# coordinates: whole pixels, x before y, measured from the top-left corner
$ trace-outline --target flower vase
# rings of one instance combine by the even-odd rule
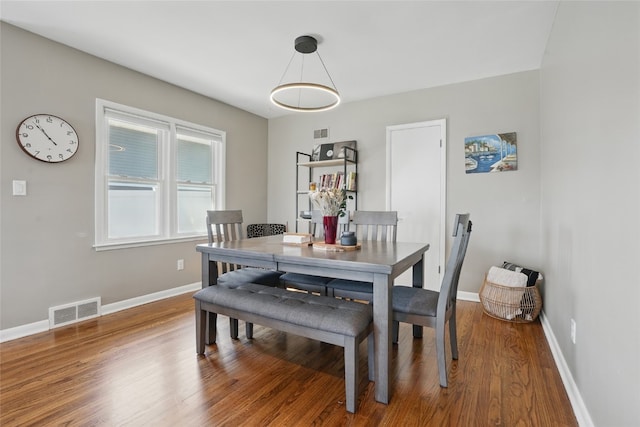
[[[326,244],[335,244],[336,242],[337,231],[338,221],[338,216],[323,216],[324,236],[324,240]]]

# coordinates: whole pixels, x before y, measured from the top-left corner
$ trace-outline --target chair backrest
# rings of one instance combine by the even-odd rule
[[[355,227],[356,234],[358,241],[384,241],[389,240],[395,242],[397,234],[397,226],[398,218],[397,211],[371,211],[355,210],[352,222]]]
[[[465,256],[472,228],[472,223],[470,220],[470,214],[456,214],[453,230],[454,241],[449,258],[447,262],[438,300],[437,316],[444,316],[449,309],[453,307],[455,310],[455,305],[457,294],[458,283],[462,266]]]
[[[208,210],[206,219],[209,243],[225,241],[231,241],[241,239],[243,238],[243,230],[242,225],[243,219],[241,210]]]
[[[323,238],[324,236],[323,216],[320,210],[313,210],[311,215],[310,232],[313,236],[319,238]],[[349,229],[349,213],[350,212],[346,211],[344,216],[338,217],[338,233],[337,238],[339,239],[342,232]]]
[[[287,230],[287,226],[284,224],[277,224],[266,223],[262,224],[251,224],[247,225],[247,238],[261,237],[266,236],[276,235],[285,233]]]

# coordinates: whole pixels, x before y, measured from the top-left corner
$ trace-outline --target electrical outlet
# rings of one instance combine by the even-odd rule
[[[184,270],[184,261],[183,259],[179,259],[178,261],[177,259],[177,270],[179,271]]]
[[[576,321],[573,319],[571,319],[570,322],[570,332],[571,340],[573,344],[576,344]]]

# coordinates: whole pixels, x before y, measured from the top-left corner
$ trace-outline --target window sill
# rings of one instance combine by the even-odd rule
[[[194,241],[208,241],[207,234],[203,235],[173,238],[154,240],[135,241],[116,243],[111,243],[95,244],[93,247],[96,252],[141,247],[180,243]]]

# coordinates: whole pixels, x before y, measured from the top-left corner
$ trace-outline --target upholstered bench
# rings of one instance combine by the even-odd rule
[[[368,305],[328,297],[296,292],[250,283],[222,286],[214,285],[203,289],[194,294],[195,304],[197,354],[205,354],[206,313],[210,313],[210,343],[215,342],[216,336],[215,327],[217,314],[223,315],[309,338],[344,347],[346,406],[348,412],[355,413],[358,391],[358,374],[359,344],[368,337],[369,379],[373,380],[373,337],[372,308]]]

